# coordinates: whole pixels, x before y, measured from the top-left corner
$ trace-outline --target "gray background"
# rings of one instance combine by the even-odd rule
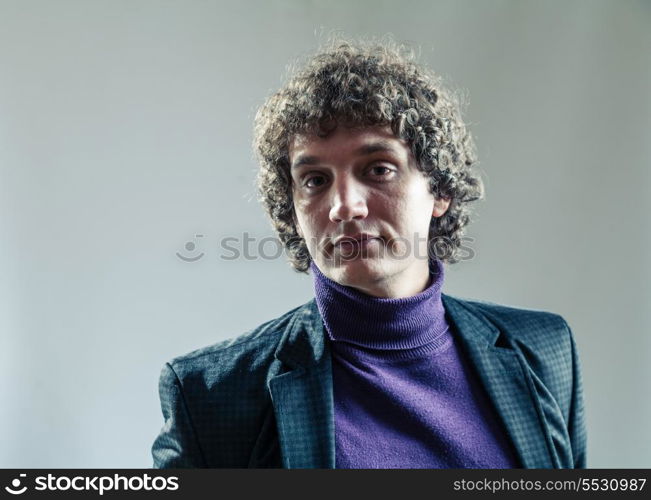
[[[223,261],[219,238],[247,233],[259,239],[273,234],[255,199],[251,128],[255,108],[281,83],[287,63],[314,50],[334,29],[351,36],[387,34],[421,48],[421,59],[470,96],[465,117],[473,125],[488,193],[468,234],[474,238],[475,259],[448,268],[445,289],[448,293],[557,312],[565,316],[575,332],[583,364],[591,467],[651,467],[650,326],[649,226],[651,98],[651,4],[637,1],[269,1],[261,2],[173,1],[1,1],[0,11],[0,467],[148,467],[151,463],[149,448],[162,424],[156,384],[162,364],[173,356],[238,334],[311,298],[311,278],[293,273],[283,259]],[[193,263],[182,262],[174,253],[205,256]],[[194,252],[183,249],[187,241],[197,242]]]

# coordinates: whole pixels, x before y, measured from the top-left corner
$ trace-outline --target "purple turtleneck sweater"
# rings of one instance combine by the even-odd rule
[[[376,298],[339,284],[324,276],[313,262],[312,267],[316,299],[331,344],[335,414],[336,468],[510,468],[519,467],[510,442],[473,370],[470,366],[447,322],[441,296],[443,265],[437,261],[429,286],[416,296],[398,299]]]

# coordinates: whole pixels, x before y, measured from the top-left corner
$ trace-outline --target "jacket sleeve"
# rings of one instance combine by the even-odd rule
[[[159,393],[162,412],[165,422],[152,447],[153,468],[195,468],[204,467],[205,463],[192,420],[188,409],[180,380],[171,365],[167,363],[162,370],[159,382]]]
[[[568,431],[570,438],[574,463],[574,468],[586,468],[586,432],[584,410],[581,368],[576,345],[571,329],[570,329],[566,322],[566,327],[570,337],[572,352],[572,397],[568,422]]]

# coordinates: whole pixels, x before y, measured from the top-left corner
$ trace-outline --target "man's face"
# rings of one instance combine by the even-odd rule
[[[431,218],[443,215],[450,203],[445,200],[437,200],[429,190],[428,181],[420,171],[406,143],[394,136],[389,127],[348,128],[341,126],[323,139],[315,135],[298,135],[292,141],[289,152],[293,189],[294,207],[299,234],[305,239],[310,255],[323,274],[342,285],[354,287],[370,295],[381,297],[403,297],[420,293],[427,285],[429,276],[427,242]]]

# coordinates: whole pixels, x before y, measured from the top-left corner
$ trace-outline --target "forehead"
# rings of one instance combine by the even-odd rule
[[[291,166],[298,166],[305,163],[314,163],[316,159],[332,159],[371,154],[380,151],[388,152],[403,156],[409,155],[410,151],[405,141],[396,137],[390,127],[385,126],[347,127],[340,126],[324,137],[312,133],[295,135],[289,145],[289,157]]]

